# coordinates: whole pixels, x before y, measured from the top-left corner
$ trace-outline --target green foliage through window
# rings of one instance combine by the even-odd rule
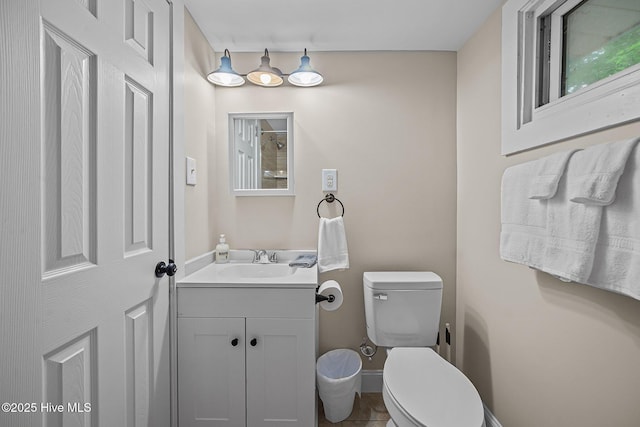
[[[569,94],[600,80],[640,63],[640,24],[636,26],[608,42],[596,50],[584,56],[575,58],[566,58],[563,82],[563,94]]]

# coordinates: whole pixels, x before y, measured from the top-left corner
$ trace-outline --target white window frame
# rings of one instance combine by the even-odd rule
[[[509,0],[502,8],[502,154],[506,155],[628,122],[640,119],[640,63],[560,98],[560,82],[562,70],[561,31],[552,31],[549,88],[549,102],[537,107],[537,85],[539,65],[538,32],[538,18],[553,12],[551,25],[562,28],[562,17],[582,0]]]

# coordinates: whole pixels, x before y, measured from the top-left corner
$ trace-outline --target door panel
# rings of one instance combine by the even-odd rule
[[[42,168],[43,183],[42,200],[43,230],[42,249],[44,278],[95,264],[96,260],[95,246],[96,240],[96,170],[95,166],[96,140],[96,55],[73,39],[44,20],[42,26],[42,71],[43,75],[42,106],[43,151]]]
[[[151,64],[153,64],[153,45],[154,17],[153,10],[144,0],[125,0],[125,40],[137,53]]]
[[[152,209],[152,184],[153,158],[152,154],[153,104],[152,92],[126,76],[125,81],[125,135],[124,160],[125,180],[124,184],[125,194],[125,229],[124,240],[125,256],[132,255],[139,251],[152,250],[152,228],[153,224]]]
[[[235,135],[235,140],[233,143],[234,156],[236,164],[236,172],[234,189],[255,189],[260,187],[260,180],[258,174],[260,167],[259,151],[260,147],[259,141],[260,127],[259,120],[255,119],[243,119],[241,120],[233,120],[236,124]]]
[[[96,401],[97,370],[96,351],[96,331],[93,330],[74,341],[44,356],[44,397],[43,402],[68,402],[76,405],[81,402],[90,403]],[[63,411],[43,411],[47,427],[84,426],[96,425],[97,421],[97,412],[83,403],[82,406],[65,407]]]
[[[32,251],[15,262],[5,288],[3,307],[28,304],[19,298],[22,289],[28,289],[32,306],[19,322],[22,359],[12,352],[7,354],[31,392],[13,395],[16,381],[4,382],[7,367],[2,363],[2,399],[64,404],[64,413],[39,412],[33,415],[0,417],[0,425],[95,426],[169,426],[170,416],[168,317],[168,278],[157,279],[153,273],[156,262],[168,259],[169,109],[169,4],[164,0],[138,0],[134,1],[148,16],[135,22],[143,29],[144,53],[126,41],[127,8],[124,1],[69,0],[13,1],[2,2],[2,22],[16,21],[30,24],[1,46],[3,57],[24,41],[26,61],[11,62],[13,77],[23,71],[35,93],[29,95],[29,110],[39,112],[12,121],[12,128],[19,129],[9,143],[22,148],[3,151],[2,157],[26,170],[36,170],[31,178],[9,187],[12,193],[38,195],[31,201],[11,205],[24,211],[21,228],[35,231],[18,235]],[[14,348],[16,339],[3,332],[0,348]],[[2,253],[19,238],[2,239]],[[39,79],[28,71],[39,66]],[[39,139],[28,131],[39,127]],[[3,196],[2,218],[8,212]],[[20,98],[11,94],[11,102]]]
[[[127,380],[126,387],[126,402],[127,426],[147,426],[151,417],[150,409],[152,393],[150,389],[154,385],[152,380],[153,376],[153,325],[151,299],[126,312],[125,317],[125,351],[126,359],[125,376]]]

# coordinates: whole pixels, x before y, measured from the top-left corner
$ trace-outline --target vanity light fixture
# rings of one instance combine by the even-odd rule
[[[261,58],[261,65],[256,69],[252,71],[247,75],[247,79],[254,84],[265,87],[274,87],[282,85],[283,81],[283,73],[277,68],[270,66],[270,60],[268,50],[265,48],[265,54]]]
[[[301,57],[301,63],[300,67],[291,73],[288,77],[288,82],[296,86],[307,87],[317,86],[323,82],[323,78],[320,73],[311,68],[310,63],[310,59],[307,53],[306,47],[304,50],[304,56]]]
[[[221,64],[218,69],[208,74],[207,78],[211,83],[222,86],[229,87],[235,87],[243,85],[245,81],[243,77],[232,69],[231,64],[230,52],[226,48],[223,57],[221,57]]]
[[[238,87],[245,83],[245,76],[252,83],[264,87],[274,87],[281,86],[284,81],[284,76],[288,76],[288,82],[293,85],[300,87],[310,87],[320,85],[323,81],[323,75],[310,67],[310,60],[305,47],[304,54],[301,58],[301,64],[296,70],[289,74],[285,74],[279,69],[270,65],[270,59],[268,49],[265,49],[264,54],[261,58],[261,65],[256,69],[247,74],[240,74],[233,70],[231,66],[231,57],[228,49],[224,49],[224,55],[221,59],[221,64],[219,68],[208,75],[207,79],[214,84],[227,87]]]

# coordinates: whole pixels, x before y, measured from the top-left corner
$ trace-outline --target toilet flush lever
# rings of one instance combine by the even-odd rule
[[[377,293],[379,294],[374,294],[374,299],[380,300],[381,301],[386,301],[388,298],[387,294],[381,293]]]

